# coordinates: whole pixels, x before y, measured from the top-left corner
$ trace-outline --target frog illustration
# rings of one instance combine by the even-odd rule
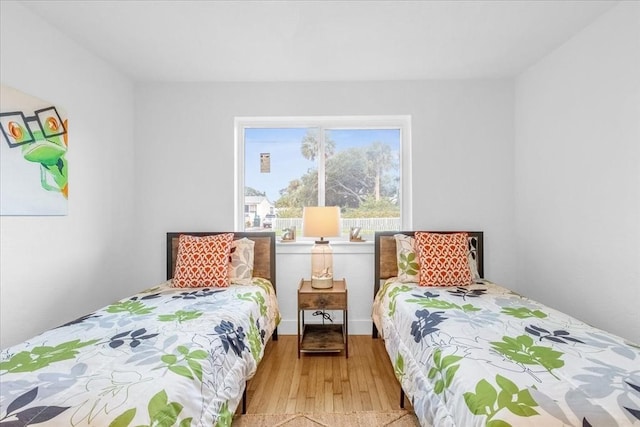
[[[60,192],[63,197],[68,198],[68,163],[65,157],[68,143],[67,120],[63,121],[55,107],[55,106],[35,110],[32,116],[26,116],[22,111],[14,112],[0,112],[0,120],[2,133],[10,148],[20,148],[25,160],[40,164],[40,181],[42,188],[48,191]]]

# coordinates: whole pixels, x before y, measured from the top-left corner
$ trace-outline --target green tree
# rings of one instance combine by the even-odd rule
[[[317,138],[315,134],[312,130],[308,130],[306,134],[303,138],[301,144],[301,152],[304,158],[312,161],[316,159],[318,154],[319,148],[319,143]],[[331,157],[335,152],[335,142],[329,138],[325,138],[325,159]]]
[[[372,172],[374,176],[374,189],[373,193],[376,201],[381,200],[381,184],[382,178],[386,170],[397,167],[393,154],[389,145],[376,141],[371,144],[367,149],[366,153],[368,162],[368,170]]]
[[[298,205],[298,201],[296,197],[299,189],[303,184],[301,179],[295,179],[290,181],[287,187],[279,191],[280,197],[279,199],[275,201],[275,206],[278,208],[283,208],[296,206]]]
[[[340,151],[326,162],[326,204],[344,207],[356,208],[373,189],[374,183],[374,177],[368,173],[366,151],[360,147]]]
[[[287,188],[280,190],[280,197],[275,203],[280,215],[281,208],[292,208],[306,206],[313,206],[317,204],[318,194],[318,184],[317,171],[314,169],[309,171],[299,179],[295,179],[290,182]]]
[[[344,210],[358,209],[364,205],[369,212],[365,217],[372,217],[379,213],[390,211],[394,214],[381,216],[399,216],[397,204],[398,180],[387,173],[398,168],[398,163],[389,146],[377,141],[365,147],[354,147],[335,153],[335,142],[328,140],[327,145],[325,171],[325,205],[339,206]],[[275,203],[280,213],[289,208],[294,209],[288,213],[293,214],[303,206],[312,206],[318,203],[318,169],[309,169],[304,175],[289,182],[288,187],[280,190],[280,197]],[[307,133],[301,142],[301,152],[307,159],[314,160],[317,156],[318,142],[313,133]]]

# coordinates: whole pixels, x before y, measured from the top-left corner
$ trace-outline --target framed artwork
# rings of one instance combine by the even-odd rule
[[[0,154],[0,215],[66,215],[68,210],[68,162],[66,158],[68,147],[68,122],[66,113],[61,107],[52,103],[29,95],[4,85],[0,85],[0,125],[1,129]]]

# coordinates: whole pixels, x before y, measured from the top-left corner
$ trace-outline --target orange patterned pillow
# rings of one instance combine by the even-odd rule
[[[202,237],[187,235],[180,235],[179,239],[175,273],[173,280],[173,286],[182,288],[191,287],[229,287],[228,271],[231,246],[233,238],[233,232]]]
[[[419,258],[420,271],[419,282],[420,286],[445,286],[468,285],[472,283],[471,273],[467,256],[468,248],[468,233],[437,234],[439,233],[416,232],[416,239],[415,243]]]

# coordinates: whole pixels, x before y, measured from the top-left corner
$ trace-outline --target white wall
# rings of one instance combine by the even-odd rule
[[[516,83],[516,216],[518,271],[516,290],[601,328],[611,331],[636,342],[640,342],[640,160],[640,2],[622,2],[572,39],[521,75]]]
[[[623,2],[517,79],[516,93],[511,80],[263,84],[259,83],[149,84],[136,86],[135,101],[131,82],[15,2],[1,1],[1,83],[64,106],[70,118],[70,188],[68,217],[0,217],[0,347],[7,346],[164,279],[165,232],[183,230],[225,230],[233,228],[233,120],[234,116],[359,115],[410,114],[413,121],[413,229],[473,229],[486,231],[486,276],[603,328],[639,342],[640,243],[640,60],[638,3]],[[368,333],[373,260],[371,245],[336,247],[336,275],[348,278],[353,333]],[[282,333],[295,333],[295,287],[310,263],[304,252],[278,247],[278,286],[284,319]]]
[[[515,270],[514,244],[513,153],[513,80],[468,81],[438,81],[314,83],[165,83],[136,85],[136,184],[136,252],[145,255],[136,262],[136,281],[141,284],[151,285],[165,279],[165,232],[172,231],[233,230],[234,213],[234,116],[412,115],[413,211],[414,229],[472,229],[486,231],[487,275],[497,281],[512,283]],[[373,247],[364,243],[362,248],[336,247],[335,275],[348,279],[351,333],[369,334],[373,279]],[[310,258],[291,249],[278,248],[277,283],[283,318],[281,333],[295,333],[295,302],[297,284],[310,267]]]
[[[0,4],[0,77],[3,84],[59,105],[67,111],[69,122],[69,207],[67,217],[0,217],[0,347],[5,348],[45,330],[78,317],[129,294],[140,287],[131,285],[132,252],[133,198],[133,84],[92,54],[84,50],[17,3],[3,0]]]

